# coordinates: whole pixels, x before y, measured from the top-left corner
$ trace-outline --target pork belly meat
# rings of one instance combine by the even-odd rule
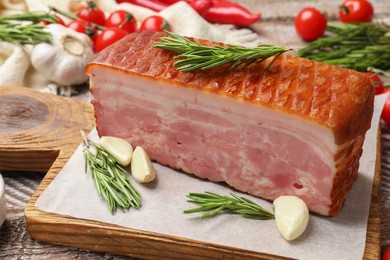
[[[216,182],[224,182],[239,190],[271,201],[282,195],[296,195],[305,201],[312,212],[327,216],[334,216],[341,210],[346,196],[358,174],[358,169],[365,133],[369,129],[373,110],[374,90],[370,79],[361,73],[288,55],[282,55],[266,70],[269,60],[232,71],[222,67],[206,71],[180,72],[173,66],[175,52],[154,48],[154,44],[164,33],[142,32],[132,34],[99,53],[85,70],[89,76],[97,129],[100,136],[109,135],[127,139],[133,146],[140,145],[145,149],[152,159],[161,164]],[[203,40],[198,40],[203,44],[216,44]]]

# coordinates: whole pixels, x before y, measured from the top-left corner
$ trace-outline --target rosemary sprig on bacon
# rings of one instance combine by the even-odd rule
[[[268,68],[279,55],[289,50],[289,49],[285,47],[266,44],[262,44],[253,48],[247,48],[234,45],[220,46],[205,46],[196,41],[192,41],[184,37],[172,32],[166,31],[168,36],[161,37],[159,41],[155,43],[155,47],[173,51],[179,54],[174,58],[178,59],[174,64],[180,71],[185,72],[199,69],[206,70],[229,64],[231,69],[249,65],[255,62],[261,62],[273,56],[274,56],[272,60],[267,66]]]

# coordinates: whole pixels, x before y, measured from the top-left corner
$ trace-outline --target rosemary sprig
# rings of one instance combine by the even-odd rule
[[[331,35],[319,39],[310,43],[305,47],[297,51],[299,56],[308,58],[312,60],[319,61],[360,71],[366,71],[368,67],[373,67],[385,70],[390,68],[390,30],[387,26],[370,23],[361,23],[345,24],[339,25],[329,23],[327,29]]]
[[[44,21],[51,23],[53,23],[57,22],[57,18],[54,16],[46,12],[42,12],[39,11],[35,12],[28,12],[17,14],[13,14],[5,16],[0,16],[0,23],[3,23],[11,21],[16,21],[31,22],[34,24]]]
[[[138,209],[141,205],[141,195],[132,185],[126,177],[127,172],[119,164],[116,159],[107,152],[102,146],[95,142],[91,142],[82,131],[85,162],[85,173],[87,173],[87,168],[89,167],[93,179],[99,195],[100,195],[106,200],[109,210],[113,214],[118,209],[124,211],[132,207]],[[95,152],[90,148],[93,144]]]
[[[49,41],[51,38],[51,34],[44,30],[44,26],[37,24],[42,21],[46,21],[52,23],[58,20],[52,15],[47,13],[41,12],[26,12],[26,13],[7,15],[9,16],[0,16],[0,41],[5,41],[14,43],[27,44],[36,44]]]
[[[257,204],[246,198],[240,197],[233,193],[229,194],[233,197],[219,195],[211,192],[206,192],[202,193],[190,193],[186,196],[189,198],[188,202],[195,203],[199,205],[198,207],[184,211],[187,215],[188,213],[201,212],[208,212],[201,215],[201,218],[205,218],[212,217],[216,215],[221,212],[231,214],[239,214],[246,218],[261,220],[265,220],[274,218],[274,214],[272,212],[268,211]]]
[[[0,24],[0,41],[4,41],[9,42],[23,44],[36,44],[50,41],[51,35],[49,32],[45,31],[43,26],[32,24],[27,25],[13,24]]]
[[[172,32],[166,31],[168,35],[160,38],[161,41],[156,42],[154,46],[158,48],[174,51],[179,54],[175,58],[179,59],[174,64],[180,71],[185,72],[199,69],[206,70],[218,67],[226,64],[230,64],[232,69],[249,65],[255,62],[260,62],[270,57],[275,56],[269,64],[269,67],[279,55],[289,50],[285,47],[277,46],[266,44],[262,44],[254,48],[248,48],[232,45],[228,45],[227,47],[219,46],[205,46],[200,44],[196,41],[192,41],[186,38]]]

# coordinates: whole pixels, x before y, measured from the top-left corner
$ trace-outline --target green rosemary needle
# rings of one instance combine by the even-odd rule
[[[18,14],[13,14],[4,16],[0,16],[0,23],[2,23],[12,21],[18,21],[27,22],[27,21],[31,22],[35,24],[44,21],[51,23],[53,23],[57,22],[57,18],[54,16],[46,12],[38,11],[36,12],[26,12]]]
[[[188,202],[194,203],[199,205],[198,207],[184,211],[184,213],[207,212],[202,215],[201,214],[201,218],[206,218],[215,216],[219,213],[238,214],[246,218],[261,220],[265,220],[274,218],[274,214],[272,212],[268,211],[257,204],[246,198],[240,197],[233,193],[230,193],[231,197],[227,196],[220,195],[210,192],[205,192],[203,193],[190,193],[186,196],[189,198]]]
[[[246,66],[255,62],[260,62],[270,57],[274,56],[274,57],[267,67],[271,65],[279,55],[289,50],[285,47],[277,46],[266,44],[262,44],[254,48],[246,48],[234,45],[222,46],[207,46],[199,44],[197,41],[192,41],[184,37],[174,33],[167,31],[168,36],[160,37],[160,41],[156,42],[154,46],[158,48],[174,51],[179,54],[174,58],[179,59],[174,64],[180,71],[185,72],[199,69],[206,70],[218,67],[226,64],[230,64],[232,69],[238,68],[240,66]]]
[[[141,195],[132,185],[129,181],[126,175],[127,174],[126,170],[121,167],[118,161],[105,150],[102,146],[95,142],[91,142],[82,131],[85,162],[85,174],[89,166],[90,171],[99,195],[100,195],[106,200],[109,210],[113,214],[118,209],[124,211],[130,208],[140,208],[141,204]],[[95,151],[92,150],[91,146],[93,146]]]
[[[309,59],[361,71],[366,71],[368,67],[374,67],[380,69],[385,70],[390,68],[390,31],[389,27],[372,23],[355,23],[338,25],[330,23],[326,29],[331,34],[310,43],[298,51],[298,55]]]
[[[44,27],[39,25],[33,24],[26,25],[12,24],[0,24],[0,41],[4,41],[9,42],[23,44],[36,44],[50,41],[51,37],[50,33],[44,30]]]
[[[36,44],[49,41],[51,38],[51,34],[44,30],[44,26],[37,24],[42,21],[53,23],[57,21],[57,18],[50,14],[43,12],[29,12],[25,13],[19,14],[14,14],[6,16],[0,16],[0,41],[4,41],[9,42],[23,44]]]

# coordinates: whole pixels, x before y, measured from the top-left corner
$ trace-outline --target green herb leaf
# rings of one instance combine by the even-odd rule
[[[186,214],[198,212],[207,212],[200,216],[202,218],[206,218],[215,216],[219,213],[238,214],[246,218],[261,220],[271,219],[274,218],[274,214],[272,212],[268,211],[257,204],[246,198],[240,197],[233,193],[230,193],[231,197],[227,196],[224,196],[209,192],[203,193],[190,193],[186,196],[189,198],[188,202],[194,203],[200,206],[184,211]]]
[[[127,174],[126,170],[122,168],[117,160],[112,156],[100,145],[98,143],[92,142],[87,138],[83,132],[82,132],[85,161],[85,173],[87,173],[87,168],[89,168],[97,190],[98,194],[102,196],[106,201],[110,212],[115,213],[117,209],[124,211],[131,208],[140,208],[141,204],[141,196],[138,190],[133,187],[126,175]],[[93,146],[93,150],[91,146]]]
[[[218,67],[229,63],[232,70],[240,67],[249,65],[255,62],[261,62],[270,57],[275,56],[269,65],[271,65],[273,62],[280,54],[289,50],[285,47],[270,45],[266,44],[262,44],[254,48],[248,48],[232,45],[228,45],[227,47],[219,46],[205,46],[200,44],[196,41],[192,41],[177,34],[168,31],[164,31],[169,35],[166,37],[161,37],[161,41],[155,42],[155,47],[173,51],[179,54],[174,58],[179,59],[174,64],[180,71],[185,72],[199,69],[206,70]]]
[[[9,42],[23,44],[37,44],[42,42],[46,42],[50,41],[51,37],[50,33],[44,30],[44,26],[37,24],[42,21],[46,21],[50,23],[53,23],[57,21],[56,17],[50,14],[43,12],[26,12],[26,13],[7,15],[9,16],[0,16],[0,41],[4,41]]]
[[[370,67],[374,67],[380,69],[385,70],[390,68],[390,28],[383,25],[372,23],[361,23],[341,24],[343,25],[329,23],[327,29],[332,35],[326,36],[310,43],[305,47],[298,51],[298,55],[309,59],[361,71],[365,71]]]
[[[0,23],[3,23],[13,21],[20,21],[27,22],[27,21],[31,22],[35,24],[44,21],[51,23],[53,23],[57,22],[57,18],[54,16],[46,12],[36,11],[38,12],[28,12],[17,14],[13,14],[5,16],[0,16]]]

